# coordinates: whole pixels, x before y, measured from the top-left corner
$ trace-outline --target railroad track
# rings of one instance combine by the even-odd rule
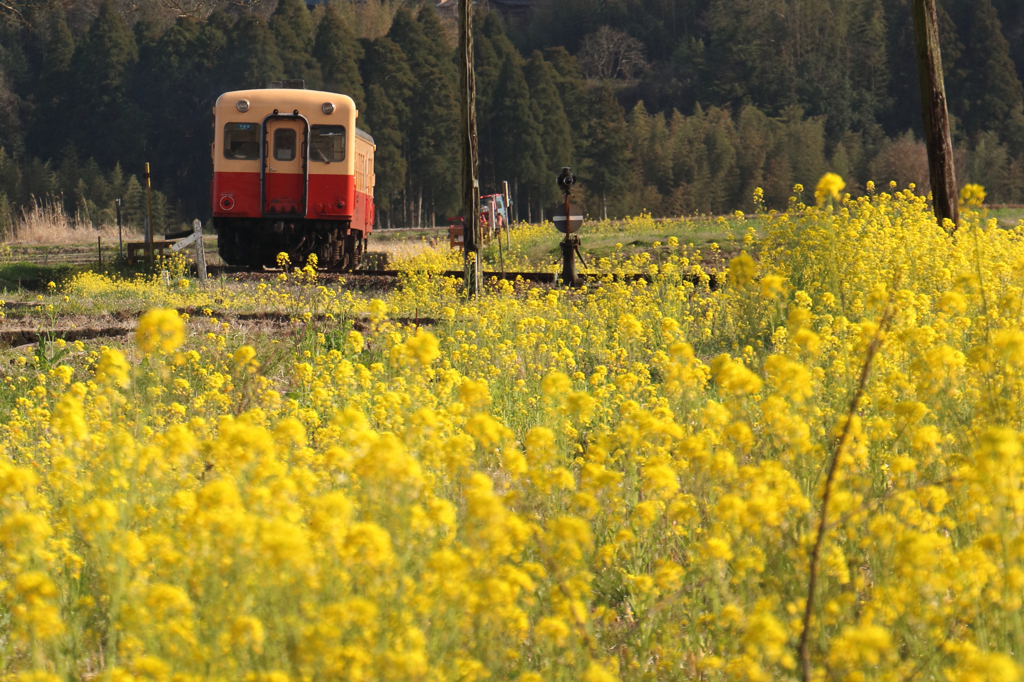
[[[377,270],[356,270],[342,273],[326,272],[318,272],[318,279],[325,281],[336,281],[342,278],[356,282],[363,280],[396,280],[404,271],[379,269]],[[514,281],[518,280],[540,284],[557,284],[560,280],[560,274],[548,272],[514,272],[484,271],[481,278],[485,281],[492,279]],[[230,266],[213,266],[207,269],[211,276],[228,275],[238,275],[244,278],[271,278],[279,276],[283,271],[278,269],[256,270]],[[623,282],[653,281],[654,277],[647,273],[631,273],[617,274],[611,273],[612,280]],[[585,282],[601,281],[608,277],[608,273],[583,273],[578,275],[579,279]],[[452,270],[439,273],[441,276],[462,279],[465,273],[460,270]],[[696,275],[684,274],[681,279],[697,284],[701,283],[702,278]],[[712,272],[709,276],[709,285],[712,290],[717,289],[719,278]]]

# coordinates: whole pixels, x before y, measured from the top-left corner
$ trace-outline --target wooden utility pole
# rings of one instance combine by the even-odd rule
[[[152,212],[150,164],[147,161],[145,167],[144,177],[146,184],[147,207],[146,228],[145,241],[146,239],[146,255],[148,264],[152,266],[154,262],[154,252],[153,235]]]
[[[472,297],[478,293],[481,287],[480,251],[481,247],[478,166],[478,148],[475,103],[475,87],[472,27],[472,0],[459,0],[460,37],[461,107],[462,162],[463,179],[462,188],[464,225],[463,238],[464,242],[465,276],[464,280],[467,296]]]
[[[913,0],[913,6],[919,75],[921,90],[925,136],[929,163],[930,179],[934,211],[940,225],[948,218],[956,227],[959,222],[958,194],[943,75],[935,0]]]

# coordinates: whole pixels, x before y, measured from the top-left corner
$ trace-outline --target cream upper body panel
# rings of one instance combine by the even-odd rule
[[[375,145],[363,134],[356,136],[355,147],[355,157],[354,182],[356,190],[373,196],[375,182],[374,167],[374,161]]]
[[[342,161],[327,163],[310,161],[309,170],[310,174],[353,175],[355,168],[355,135],[357,112],[354,101],[347,95],[312,90],[292,89],[256,89],[226,92],[217,99],[214,109],[215,119],[215,139],[213,151],[214,172],[260,172],[260,159],[225,159],[224,149],[225,125],[231,123],[247,123],[259,125],[276,109],[281,114],[290,114],[295,111],[306,118],[311,125],[345,126],[345,156]],[[331,114],[324,113],[324,106],[328,102],[335,107]],[[245,112],[239,111],[238,104],[245,100],[249,105]]]

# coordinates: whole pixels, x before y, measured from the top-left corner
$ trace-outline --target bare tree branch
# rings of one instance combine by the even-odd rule
[[[160,0],[161,5],[181,17],[190,17],[202,20],[209,16],[216,8],[220,4],[220,0]]]
[[[20,23],[31,30],[35,30],[33,28],[17,5],[7,1],[0,0],[0,12],[4,13],[15,18]]]
[[[629,81],[648,69],[648,64],[644,56],[644,45],[637,39],[622,31],[604,26],[584,38],[578,57],[581,68],[586,76],[593,79],[603,79],[622,78]]]

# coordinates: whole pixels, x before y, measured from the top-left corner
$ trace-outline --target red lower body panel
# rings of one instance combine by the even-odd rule
[[[310,174],[305,215],[295,217],[304,217],[309,220],[352,221],[352,228],[371,231],[374,217],[372,199],[369,195],[354,190],[353,176]],[[260,173],[219,172],[214,174],[212,193],[213,213],[214,217],[233,218],[259,218],[265,216],[260,205]],[[301,203],[296,201],[296,195],[301,194],[301,176],[283,175],[268,178],[267,208],[282,208],[284,213],[290,213]]]
[[[267,215],[274,216],[304,217],[306,213],[304,180],[302,174],[286,173],[268,173],[265,179],[266,189],[264,195],[264,210]]]
[[[262,213],[260,205],[260,177],[258,173],[229,173],[223,172],[214,174],[212,197],[213,203],[213,213],[215,217],[261,217]]]

